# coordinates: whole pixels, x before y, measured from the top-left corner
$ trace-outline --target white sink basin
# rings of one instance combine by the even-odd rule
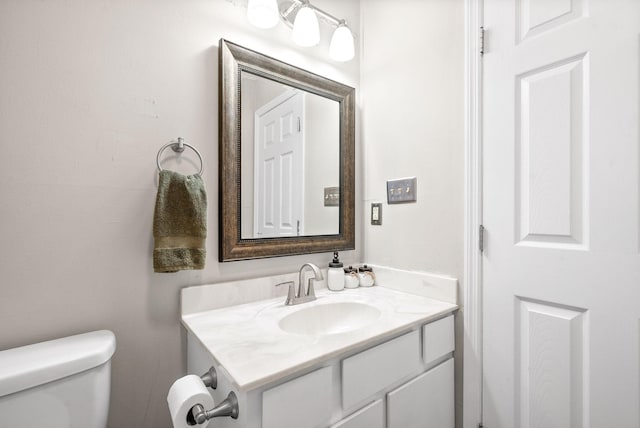
[[[334,302],[330,303],[322,304],[312,306],[304,307],[283,317],[279,322],[279,326],[284,332],[314,336],[336,334],[356,330],[364,327],[370,324],[380,317],[381,311],[377,308],[363,303],[351,302]]]

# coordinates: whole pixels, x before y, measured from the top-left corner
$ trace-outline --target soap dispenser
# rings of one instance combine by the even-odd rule
[[[338,252],[336,251],[333,256],[333,260],[329,264],[328,272],[327,285],[328,289],[332,291],[340,291],[344,289],[344,280],[343,263],[339,259]]]

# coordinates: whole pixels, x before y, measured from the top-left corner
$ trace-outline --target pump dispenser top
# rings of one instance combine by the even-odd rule
[[[339,260],[339,256],[337,250],[333,254],[333,260],[329,264],[328,272],[327,285],[328,289],[332,291],[340,291],[344,289],[344,282],[343,263]]]
[[[339,260],[339,256],[338,251],[334,251],[333,256],[333,260],[329,263],[329,267],[332,268],[341,268],[343,267],[343,263]]]

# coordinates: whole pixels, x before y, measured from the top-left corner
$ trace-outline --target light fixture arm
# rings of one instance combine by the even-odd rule
[[[339,26],[344,20],[337,19],[337,18],[323,10],[316,7],[308,3],[308,6],[315,10],[316,13],[331,23],[336,26]]]
[[[342,24],[346,25],[346,21],[342,19],[339,19],[325,11],[313,5],[307,0],[292,0],[289,2],[284,2],[284,6],[280,8],[281,12],[280,13],[282,18],[289,27],[293,25],[290,15],[296,10],[305,5],[310,8],[314,10],[314,12],[324,19],[324,20],[337,27]]]

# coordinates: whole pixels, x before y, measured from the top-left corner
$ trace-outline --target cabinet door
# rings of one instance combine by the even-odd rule
[[[262,428],[315,428],[328,426],[332,413],[333,392],[332,384],[333,372],[331,367],[325,367],[265,391],[262,396]]]
[[[453,352],[455,347],[454,324],[454,316],[452,315],[447,317],[423,326],[423,359],[425,364],[431,363],[437,359],[442,357],[449,353]]]
[[[349,411],[355,407],[365,403],[377,394],[421,371],[420,352],[420,342],[419,331],[413,331],[404,335],[364,351],[351,357],[344,359],[342,363],[342,401],[344,410]]]
[[[454,428],[455,424],[454,403],[454,370],[453,359],[451,358],[436,367],[401,386],[387,395],[387,411],[388,423],[387,428]]]
[[[382,400],[376,400],[376,401],[332,426],[330,428],[384,428],[385,425],[384,420],[384,412]]]

